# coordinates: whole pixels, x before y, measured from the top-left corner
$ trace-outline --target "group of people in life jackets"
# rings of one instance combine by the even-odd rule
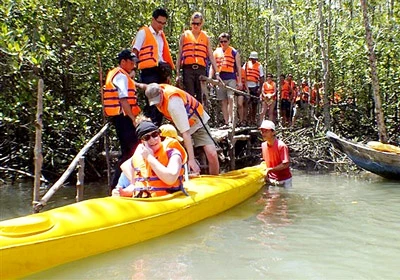
[[[176,65],[174,65],[163,28],[167,24],[168,16],[166,10],[159,8],[152,13],[151,24],[140,29],[132,43],[132,48],[121,51],[117,56],[118,66],[108,72],[103,92],[103,106],[105,115],[109,117],[115,126],[121,149],[121,155],[115,169],[110,186],[113,195],[147,197],[163,195],[181,190],[185,165],[191,173],[196,175],[200,173],[200,167],[195,158],[194,147],[202,147],[208,162],[208,174],[219,175],[219,161],[216,146],[207,123],[210,117],[203,107],[198,76],[206,74],[207,58],[211,63],[210,76],[233,88],[242,89],[240,59],[238,52],[229,45],[230,35],[223,32],[219,37],[221,46],[212,52],[209,38],[201,28],[205,22],[201,13],[195,12],[191,18],[191,29],[184,32],[180,38],[179,49]],[[233,91],[221,86],[216,94],[221,103],[225,126],[232,122],[232,101]],[[164,117],[174,125],[181,136],[181,141],[161,134]],[[182,82],[185,90],[171,85],[172,69],[177,68],[177,84]],[[267,164],[267,177],[279,182],[281,177],[271,178],[269,174],[284,173]],[[144,90],[146,103],[144,106],[138,102],[138,89]],[[139,83],[134,80],[136,68],[140,70]],[[243,121],[246,116],[243,110],[239,117]],[[288,160],[288,155],[283,160]]]
[[[279,79],[280,87],[280,104],[282,120],[282,126],[294,126],[299,117],[304,116],[307,112],[312,116],[314,113],[314,109],[321,100],[321,91],[324,91],[317,82],[311,90],[306,80],[302,80],[300,88],[293,79],[292,74],[285,75],[281,74]],[[277,109],[277,91],[278,89],[272,74],[267,74],[267,80],[263,83],[260,98],[262,105],[262,110],[260,115],[260,119],[263,120],[266,114],[269,120],[275,121]]]

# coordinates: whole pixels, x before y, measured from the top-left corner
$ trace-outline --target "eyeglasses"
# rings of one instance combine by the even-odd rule
[[[261,133],[271,132],[274,130],[270,129],[260,129],[261,131]]]
[[[225,40],[221,40],[218,42],[223,43],[227,43],[229,41]]]
[[[166,25],[167,23],[167,21],[163,22],[164,21],[160,21],[156,19],[155,20],[156,22],[162,25]]]
[[[200,26],[201,24],[201,22],[191,22],[192,25]]]
[[[156,130],[158,131],[152,131],[154,132],[145,135],[140,138],[145,141],[149,141],[151,137],[152,138],[156,138],[160,135],[160,131]]]

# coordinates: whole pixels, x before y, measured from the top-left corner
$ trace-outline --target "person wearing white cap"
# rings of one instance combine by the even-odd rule
[[[209,132],[209,127],[207,123],[210,118],[201,103],[188,93],[174,86],[166,84],[159,84],[154,83],[144,86],[145,93],[150,105],[155,105],[159,111],[163,114],[165,118],[171,121],[182,135],[184,145],[188,154],[188,166],[194,173],[199,174],[201,170],[195,159],[194,151],[193,147],[202,147],[207,157],[210,175],[215,175],[219,174],[219,162],[214,140]]]
[[[273,185],[282,186],[289,189],[292,185],[292,175],[290,171],[290,163],[289,150],[287,146],[283,141],[276,138],[275,124],[271,121],[267,120],[264,120],[259,128],[261,132],[264,141],[266,141],[262,143],[262,156],[266,164],[266,173],[265,178],[267,183]]]
[[[259,97],[261,92],[261,86],[264,82],[264,74],[262,65],[258,61],[258,52],[252,51],[249,56],[249,60],[243,66],[245,76],[244,81],[245,79],[244,86],[248,89],[250,94],[256,97]],[[259,100],[258,98],[252,98],[243,101],[243,116],[247,116],[247,108],[249,108],[249,116],[248,120],[250,124],[256,124],[257,120],[257,107]],[[240,116],[240,110],[239,113]]]

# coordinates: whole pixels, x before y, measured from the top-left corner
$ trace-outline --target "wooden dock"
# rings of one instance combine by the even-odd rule
[[[201,86],[203,97],[202,104],[213,120],[208,121],[210,126],[216,126],[210,132],[217,145],[219,152],[219,159],[222,172],[256,164],[260,162],[261,154],[261,136],[257,126],[237,126],[238,122],[237,105],[237,98],[240,94],[249,98],[258,98],[243,91],[229,87],[217,80],[214,80],[204,76],[200,76]],[[234,92],[233,111],[233,115],[231,127],[227,129],[217,127],[223,122],[220,110],[220,105],[214,94],[210,92],[214,86],[225,87]],[[203,172],[208,172],[207,163],[204,153],[201,149],[196,149],[195,153]]]
[[[239,168],[256,164],[260,162],[261,154],[261,139],[259,131],[256,127],[245,126],[247,127],[236,127],[233,131],[232,127],[228,129],[212,128],[210,132],[217,145],[221,170],[223,172]],[[200,164],[203,173],[208,173],[208,166],[204,152],[202,148],[197,148],[195,151],[196,157]]]

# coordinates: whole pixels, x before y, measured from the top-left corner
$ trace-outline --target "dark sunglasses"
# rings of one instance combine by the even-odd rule
[[[229,41],[225,40],[221,40],[218,42],[223,43],[227,43]]]
[[[158,131],[155,131],[151,133],[145,135],[141,137],[142,140],[147,141],[151,139],[149,138],[156,138],[160,135],[160,131],[156,130]]]
[[[201,24],[201,22],[191,22],[192,25],[200,26]]]

